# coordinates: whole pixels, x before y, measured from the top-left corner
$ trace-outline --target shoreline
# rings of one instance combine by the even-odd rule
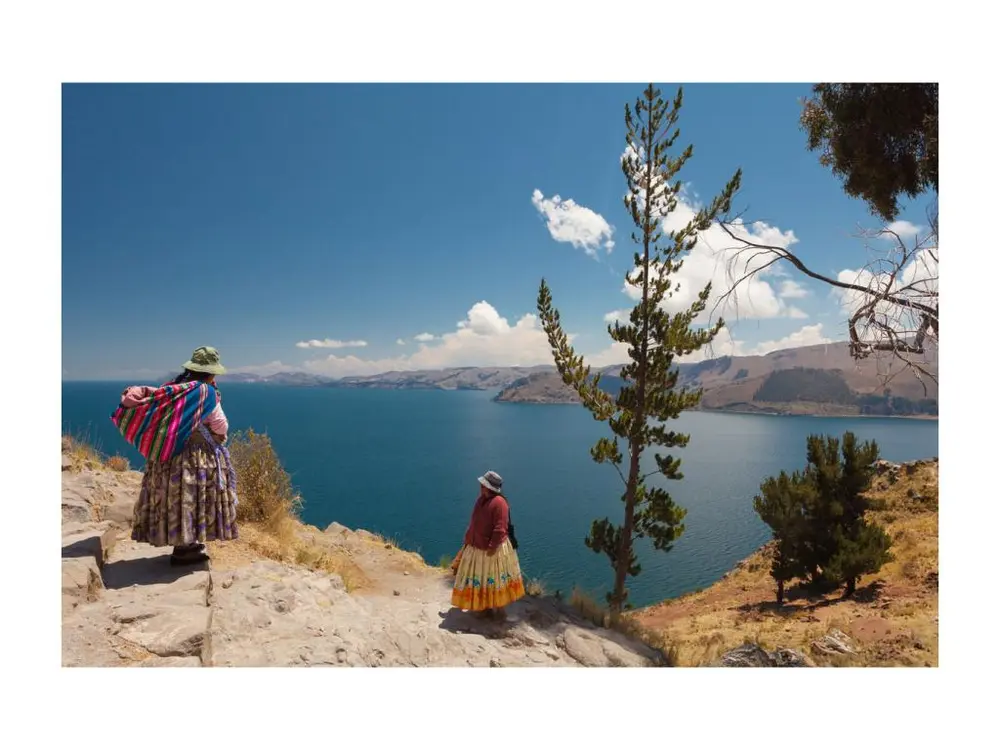
[[[919,414],[906,415],[900,414],[887,415],[873,414],[827,414],[812,412],[796,413],[746,409],[716,408],[702,408],[684,410],[685,413],[692,412],[750,415],[757,416],[782,417],[846,418],[912,419],[930,421],[938,421],[939,415]],[[581,401],[547,401],[525,400],[501,400],[495,397],[491,401],[500,404],[515,404],[533,406],[582,406]]]

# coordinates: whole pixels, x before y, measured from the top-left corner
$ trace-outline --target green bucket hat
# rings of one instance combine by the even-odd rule
[[[226,369],[221,363],[219,353],[214,347],[198,347],[193,353],[190,360],[182,366],[189,371],[221,375],[226,373]]]

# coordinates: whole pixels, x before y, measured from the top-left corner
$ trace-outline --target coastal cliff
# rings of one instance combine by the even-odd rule
[[[507,623],[481,621],[450,606],[451,579],[444,570],[427,565],[419,555],[398,549],[391,541],[363,530],[351,530],[335,523],[322,530],[291,519],[277,529],[241,523],[239,541],[209,544],[210,564],[176,569],[168,564],[169,549],[135,543],[128,537],[132,510],[142,475],[99,457],[64,439],[62,483],[62,662],[64,666],[206,667],[211,666],[657,666],[665,663],[663,654],[634,637],[595,625],[559,600],[530,595],[508,607]]]
[[[543,595],[536,581],[529,584],[530,595],[510,607],[507,623],[484,622],[450,607],[450,576],[378,535],[332,523],[324,531],[291,518],[276,526],[242,523],[238,541],[208,544],[212,560],[205,566],[181,569],[168,566],[169,551],[130,541],[128,528],[142,477],[117,458],[106,459],[64,438],[62,460],[62,662],[64,666],[657,666],[936,666],[938,658],[938,459],[899,465],[881,462],[870,492],[878,508],[873,514],[892,536],[894,561],[861,580],[854,598],[817,594],[792,586],[782,607],[774,605],[774,584],[769,575],[769,544],[707,589],[631,612],[616,629],[607,628],[604,609],[577,595],[568,602]]]

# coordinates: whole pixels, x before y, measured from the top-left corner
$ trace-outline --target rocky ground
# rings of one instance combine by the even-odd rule
[[[205,666],[652,666],[662,663],[660,653],[619,633],[594,626],[558,601],[528,596],[510,607],[507,623],[484,622],[450,607],[450,581],[444,572],[370,534],[333,524],[325,531],[302,525],[297,531],[318,552],[302,558],[336,560],[344,574],[266,558],[257,552],[262,544],[248,528],[249,541],[211,545],[212,563],[192,568],[171,568],[168,550],[132,542],[128,536],[131,513],[141,477],[134,471],[113,471],[97,461],[81,460],[64,445],[62,507],[62,646],[64,666],[200,667]]]

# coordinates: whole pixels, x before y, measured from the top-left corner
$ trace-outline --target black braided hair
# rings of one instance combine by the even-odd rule
[[[208,381],[212,376],[212,374],[208,373],[197,372],[186,369],[170,383],[177,384],[198,380],[204,382]]]

